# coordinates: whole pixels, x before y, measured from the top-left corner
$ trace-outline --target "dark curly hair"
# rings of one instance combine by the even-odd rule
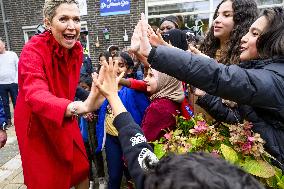
[[[284,9],[280,7],[276,7],[274,8],[270,8],[263,10],[263,11],[260,16],[266,16],[264,17],[268,20],[268,24],[266,27],[264,31],[259,37],[257,41],[256,47],[260,57],[263,58],[270,58],[274,56],[284,56]]]
[[[223,159],[214,157],[210,154],[201,152],[197,152],[188,154],[180,155],[173,155],[167,156],[161,159],[157,164],[150,168],[150,170],[146,172],[146,175],[144,183],[144,189],[213,189],[264,189],[264,187],[251,175],[242,170],[242,169],[230,164]]]
[[[255,0],[229,0],[233,2],[232,3],[232,7],[234,12],[233,15],[234,26],[232,32],[231,30],[230,39],[227,43],[227,47],[225,52],[222,52],[219,62],[226,64],[235,64],[239,63],[240,59],[239,60],[240,52],[240,47],[241,39],[248,31],[253,22],[257,19],[258,15],[258,11],[257,6]],[[200,47],[200,50],[207,55],[213,58],[215,58],[216,51],[220,48],[220,40],[214,36],[214,26],[212,25],[203,42]],[[213,19],[215,20],[217,17],[217,15],[220,5],[228,0],[223,0],[217,7],[214,14]]]

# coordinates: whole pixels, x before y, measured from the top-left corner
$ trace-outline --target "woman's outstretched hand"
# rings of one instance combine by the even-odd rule
[[[103,96],[104,96],[108,99],[114,96],[117,96],[118,94],[118,84],[119,80],[123,77],[124,73],[122,73],[117,77],[118,64],[117,62],[112,60],[112,58],[109,58],[109,63],[105,62],[107,61],[102,62],[102,65],[100,74],[102,74],[103,74],[103,82],[100,82],[99,79],[94,78],[93,79],[95,85]],[[100,78],[100,76],[99,74],[99,78]]]

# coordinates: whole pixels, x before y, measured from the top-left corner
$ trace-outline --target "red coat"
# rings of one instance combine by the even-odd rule
[[[69,189],[71,185],[76,184],[86,178],[88,174],[88,162],[82,138],[77,123],[76,119],[64,117],[65,111],[69,103],[73,101],[75,94],[75,90],[79,80],[79,74],[82,61],[82,48],[79,42],[70,50],[65,49],[57,43],[52,35],[47,32],[34,37],[26,44],[22,51],[19,62],[19,91],[15,111],[15,125],[22,162],[25,183],[29,189]],[[76,165],[75,169],[80,169],[82,173],[72,177],[73,165]],[[80,163],[76,162],[78,158],[78,153],[74,159],[73,149],[82,154]]]

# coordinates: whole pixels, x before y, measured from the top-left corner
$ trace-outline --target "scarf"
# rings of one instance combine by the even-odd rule
[[[166,74],[153,69],[152,70],[154,75],[157,80],[157,89],[155,93],[151,95],[150,99],[153,100],[159,98],[166,98],[171,100],[175,102],[181,103],[182,102],[184,98],[184,94],[182,86],[182,82],[173,77],[170,76]]]

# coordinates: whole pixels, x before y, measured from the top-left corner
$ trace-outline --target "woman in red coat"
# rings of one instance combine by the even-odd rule
[[[80,31],[80,17],[79,8],[76,0],[46,0],[44,8],[44,20],[47,31],[42,34],[33,37],[25,46],[22,51],[19,63],[19,94],[15,111],[15,125],[21,156],[25,183],[29,189],[68,189],[73,186],[76,188],[88,188],[88,161],[80,132],[74,115],[88,112],[93,110],[99,106],[99,101],[96,91],[93,90],[87,100],[83,102],[72,102],[75,95],[75,90],[79,80],[79,75],[83,54],[81,45],[77,41]]]

